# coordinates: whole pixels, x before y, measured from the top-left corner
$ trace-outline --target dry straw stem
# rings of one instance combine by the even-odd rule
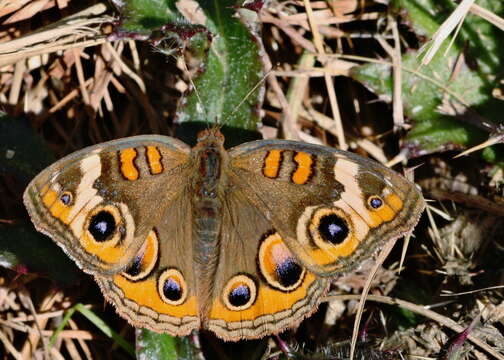
[[[495,26],[504,31],[504,19],[500,17],[486,9],[476,4],[472,4],[472,5],[469,11],[473,14],[477,15],[486,20]]]
[[[49,359],[49,350],[46,338],[42,336],[42,329],[47,325],[47,319],[41,320],[35,320],[35,329],[29,335],[27,340],[24,344],[22,351],[22,355],[26,358],[31,352],[32,354],[32,349],[35,349],[38,342],[42,340],[43,347],[46,358]],[[18,293],[20,301],[25,304],[36,319],[36,311],[32,301],[26,289],[21,289]],[[42,312],[52,306],[56,298],[53,294],[48,294],[43,301],[41,308]]]
[[[456,158],[464,156],[476,151],[481,150],[487,147],[500,143],[504,142],[504,134],[499,134],[489,138],[489,139],[482,143],[472,147],[453,157],[454,158]]]
[[[104,4],[97,4],[80,12],[63,19],[49,26],[17,39],[0,44],[0,68],[4,66],[13,64],[23,59],[44,54],[52,53],[57,51],[75,48],[93,46],[103,43],[107,41],[105,36],[100,35],[100,31],[99,26],[106,22],[110,22],[114,19],[109,16],[103,15],[107,9]]]
[[[25,20],[30,19],[34,15],[41,11],[45,10],[52,7],[57,6],[61,9],[67,6],[66,1],[62,1],[60,0],[56,2],[47,0],[5,0],[0,2],[0,17],[2,17],[11,14],[13,14],[2,23],[5,24],[11,24]]]
[[[12,355],[16,360],[22,360],[24,359],[21,353],[17,351],[17,350],[9,340],[8,338],[3,331],[0,331],[0,340],[3,344],[8,354]]]
[[[297,140],[299,139],[299,136],[295,126],[295,121],[290,111],[288,101],[279,83],[277,78],[271,70],[273,67],[270,59],[268,55],[264,52],[263,60],[264,66],[265,64],[265,69],[269,75],[268,78],[268,82],[276,96],[276,97],[279,102],[282,109],[282,119],[281,123],[284,134],[286,139]]]
[[[333,119],[322,113],[312,108],[308,108],[307,110],[301,110],[300,115],[307,119],[312,121],[325,130],[337,137],[337,131],[335,123]],[[387,159],[382,148],[374,143],[367,139],[360,139],[350,138],[352,142],[355,142],[358,146],[364,150],[372,157],[378,161],[384,164],[387,162]]]
[[[19,303],[7,296],[3,296],[0,301],[11,302],[9,306],[12,310],[19,309],[21,303],[25,307],[29,309],[30,314],[22,313],[18,316],[5,319],[0,319],[0,340],[3,344],[7,352],[12,355],[14,359],[30,359],[35,357],[34,353],[38,342],[43,341],[45,358],[62,358],[58,348],[48,348],[47,342],[47,338],[53,335],[54,331],[45,329],[50,319],[62,316],[65,310],[51,311],[46,311],[62,305],[63,294],[50,289],[47,294],[37,306],[39,313],[35,309],[35,307],[28,292],[24,287],[16,292]],[[59,333],[59,338],[63,341],[59,344],[64,344],[70,354],[79,354],[73,341],[77,341],[88,360],[92,358],[91,353],[85,341],[96,338],[88,331],[79,330],[74,322],[70,319],[69,323],[72,330],[65,330]],[[23,336],[26,340],[21,350],[16,349],[9,338],[14,336],[15,332],[28,334]],[[79,359],[80,355],[72,359]]]
[[[347,150],[348,146],[346,142],[340,113],[332,77],[328,73],[324,73],[324,77],[334,119],[336,125],[338,142],[340,149]],[[327,60],[323,43],[318,27],[318,22],[314,14],[309,0],[304,0],[304,4],[306,9],[306,13],[310,24],[315,46],[318,52],[318,59],[325,65],[327,64]]]
[[[290,112],[292,120],[297,119],[302,109],[303,100],[309,86],[309,77],[300,77],[298,78],[294,78],[289,81],[289,88],[287,94],[287,98]],[[313,54],[305,52],[300,58],[298,62],[298,69],[301,70],[308,69],[313,67],[315,61],[315,57]],[[295,124],[290,124],[290,128],[296,128]]]
[[[441,201],[445,200],[449,200],[467,207],[472,208],[480,209],[491,214],[499,216],[504,216],[504,207],[501,203],[487,199],[485,197],[478,195],[468,194],[464,192],[456,191],[449,191],[437,188],[434,188],[429,190],[430,195],[437,200]]]
[[[429,42],[424,45],[420,51],[420,53],[425,49],[426,49],[430,46],[423,58],[421,64],[425,65],[429,64],[432,59],[437,52],[444,41],[456,27],[459,27],[462,23],[470,8],[473,4],[475,0],[463,0],[443,23],[434,34]]]
[[[76,338],[77,342],[80,346],[83,352],[87,359],[92,359],[91,351],[90,351],[89,347],[84,339],[80,338]],[[65,345],[66,345],[69,352],[72,352],[71,349],[74,345],[73,341],[75,340],[73,339],[65,339]],[[78,327],[76,323],[71,319],[72,318],[68,319],[68,324],[71,328],[73,330],[78,330]],[[113,346],[116,346],[115,342]]]
[[[387,242],[380,252],[376,261],[367,278],[365,283],[361,294],[359,298],[359,303],[355,319],[354,324],[352,335],[349,360],[353,360],[354,359],[358,338],[360,324],[364,310],[365,302],[368,297],[369,291],[371,287],[371,283],[380,267],[386,259],[390,253],[398,239],[397,238],[393,238],[387,241]]]
[[[451,319],[426,308],[425,306],[417,305],[413,303],[395,298],[385,296],[369,295],[366,299],[368,300],[390,305],[398,306],[433,320],[455,332],[460,333],[466,329]],[[504,360],[504,355],[500,354],[497,349],[495,349],[479,338],[473,335],[469,334],[467,339],[496,359]],[[342,301],[351,300],[357,300],[361,297],[358,295],[333,295],[329,294],[326,298],[326,300],[338,300]]]
[[[392,59],[393,95],[392,103],[393,107],[393,113],[394,131],[397,131],[405,127],[404,117],[402,95],[402,57],[399,33],[397,23],[393,17],[389,15],[388,20],[389,26],[392,30],[392,34],[394,41],[394,47],[392,48],[381,35],[377,35],[376,38],[380,44]]]
[[[474,3],[476,0],[463,0],[433,35],[431,42],[429,42],[422,47],[421,51],[431,45],[429,49],[425,54],[422,60],[422,65],[427,65],[432,59],[443,42],[456,27],[458,32],[468,12],[481,17],[495,26],[504,31],[504,19],[484,8]],[[456,34],[449,45],[455,40]]]

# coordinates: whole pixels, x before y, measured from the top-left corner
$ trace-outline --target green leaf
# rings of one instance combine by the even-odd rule
[[[199,351],[191,342],[189,337],[174,337],[167,334],[161,334],[150,331],[146,329],[138,329],[136,335],[136,355],[139,360],[144,359],[154,360],[158,359],[169,360],[188,360],[197,359]]]
[[[231,7],[235,5],[236,1],[198,1],[207,18],[207,26],[213,37],[207,59],[204,62],[204,72],[194,81],[196,90],[187,99],[186,104],[181,110],[178,115],[180,122],[198,122],[202,124],[206,124],[217,121],[230,127],[255,131],[259,119],[257,110],[259,101],[262,72],[262,66],[259,55],[259,47],[249,30],[235,15],[235,9]]]
[[[157,50],[169,55],[174,51],[166,47],[173,46],[173,42],[163,40],[174,38],[180,48],[190,49],[192,56],[203,63],[201,75],[194,79],[195,89],[187,98],[177,115],[182,126],[178,131],[177,136],[186,142],[193,143],[198,130],[207,128],[208,124],[217,121],[224,126],[223,131],[228,141],[227,146],[231,146],[244,141],[259,138],[256,130],[258,119],[258,113],[262,83],[262,64],[260,60],[258,40],[249,29],[255,26],[254,19],[248,28],[235,13],[237,8],[243,2],[230,0],[222,1],[199,1],[199,7],[206,17],[206,29],[200,25],[189,24],[178,11],[173,0],[130,0],[120,7],[123,20],[121,31],[147,35],[158,40]],[[240,10],[251,15],[255,13],[247,10]],[[239,136],[235,133],[235,129],[239,130]],[[226,126],[233,129],[228,132]]]
[[[179,12],[175,5],[177,1],[175,0],[129,0],[124,2],[124,4],[118,7],[121,13],[122,22],[121,25],[121,29],[125,31],[150,35],[153,31],[158,30],[163,26],[169,23],[183,21],[183,17]]]
[[[405,146],[412,150],[412,155],[442,150],[472,146],[484,141],[488,137],[491,127],[485,128],[484,121],[495,127],[503,121],[501,115],[504,111],[504,102],[493,99],[492,90],[494,85],[493,78],[500,70],[499,60],[504,55],[502,46],[499,46],[501,33],[490,24],[478,17],[470,15],[466,18],[459,35],[451,48],[447,50],[449,40],[445,41],[429,65],[419,66],[422,58],[418,51],[411,51],[404,55],[402,61],[402,91],[405,114],[413,120],[413,127],[408,136]],[[394,0],[393,4],[403,16],[406,11],[408,23],[417,34],[431,36],[454,8],[452,1],[418,0]],[[353,73],[354,77],[382,97],[390,100],[392,96],[391,64],[367,64],[358,68]],[[487,161],[500,162],[504,161],[504,153],[497,145],[489,154],[484,156]],[[502,2],[482,1],[479,5],[502,15],[504,6]],[[453,77],[453,68],[462,53],[466,54],[466,62]],[[442,104],[452,106],[458,113],[456,117],[439,111]],[[473,68],[466,65],[475,61],[478,65]]]

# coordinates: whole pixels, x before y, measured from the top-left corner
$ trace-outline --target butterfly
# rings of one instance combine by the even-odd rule
[[[181,336],[198,329],[209,330],[226,340],[259,338],[294,326],[314,312],[328,288],[329,277],[353,270],[388,240],[400,237],[414,228],[425,206],[421,191],[411,182],[385,166],[354,154],[329,147],[284,140],[261,140],[249,142],[226,150],[222,133],[216,128],[200,132],[196,146],[192,147],[172,137],[153,135],[134,136],[91,146],[69,155],[45,169],[31,181],[24,194],[24,203],[36,228],[49,236],[86,272],[94,276],[104,295],[115,307],[118,313],[135,326]]]

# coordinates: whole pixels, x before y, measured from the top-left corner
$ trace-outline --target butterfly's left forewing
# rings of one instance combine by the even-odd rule
[[[349,271],[357,266],[381,246],[386,240],[404,235],[415,226],[425,205],[422,195],[415,185],[393,171],[375,162],[354,154],[316,145],[288,141],[273,140],[251,142],[230,150],[231,163],[230,170],[248,190],[246,194],[250,201],[257,205],[278,231],[289,248],[311,271],[323,276]]]
[[[153,226],[160,218],[162,211],[178,193],[182,191],[187,175],[183,177],[191,148],[174,138],[150,135],[144,135],[99,144],[76,152],[60,160],[44,170],[31,181],[24,193],[24,203],[37,229],[48,235],[70,255],[84,271],[94,274],[108,275],[121,271],[129,264],[144,242]]]

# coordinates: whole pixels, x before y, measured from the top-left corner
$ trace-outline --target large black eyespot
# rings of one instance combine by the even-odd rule
[[[160,276],[158,280],[158,291],[160,296],[163,301],[171,305],[181,305],[186,299],[188,291],[186,283],[181,272],[175,268],[171,268],[164,271]]]
[[[246,304],[250,301],[251,296],[251,292],[249,287],[245,284],[241,284],[231,290],[228,296],[228,300],[230,304],[236,307],[238,307],[242,306]]]
[[[128,275],[132,277],[137,277],[140,273],[142,269],[143,253],[138,255],[136,255],[134,260],[129,267],[125,272]]]
[[[166,298],[172,301],[177,301],[181,299],[182,295],[182,290],[180,284],[177,282],[172,278],[167,278],[163,285],[163,293]]]
[[[95,241],[101,242],[105,241],[115,232],[116,228],[116,222],[114,217],[109,211],[101,210],[96,214],[92,216],[88,229],[90,234],[92,235]]]
[[[306,272],[304,267],[301,266],[283,241],[280,235],[276,232],[266,233],[264,238],[261,242],[258,254],[258,263],[260,272],[270,286],[284,292],[289,292],[294,290],[301,286]]]
[[[127,278],[132,281],[137,281],[142,279],[149,275],[153,269],[157,261],[158,257],[158,237],[156,232],[153,228],[149,233],[144,243],[134,258],[132,263],[129,266],[122,274]],[[120,226],[119,229],[120,232]]]
[[[276,272],[278,281],[282,286],[287,288],[293,286],[298,282],[301,277],[303,272],[303,268],[297,263],[295,259],[291,258],[287,258],[282,262],[277,264],[276,268]]]
[[[245,310],[251,307],[255,301],[257,294],[257,286],[254,280],[248,275],[240,274],[231,278],[224,287],[222,294],[222,300],[224,304],[229,310],[236,311],[240,311]]]
[[[319,222],[318,229],[321,236],[324,240],[333,244],[333,245],[337,245],[343,242],[347,237],[349,233],[348,225],[344,219],[335,214],[329,214],[322,217]]]

